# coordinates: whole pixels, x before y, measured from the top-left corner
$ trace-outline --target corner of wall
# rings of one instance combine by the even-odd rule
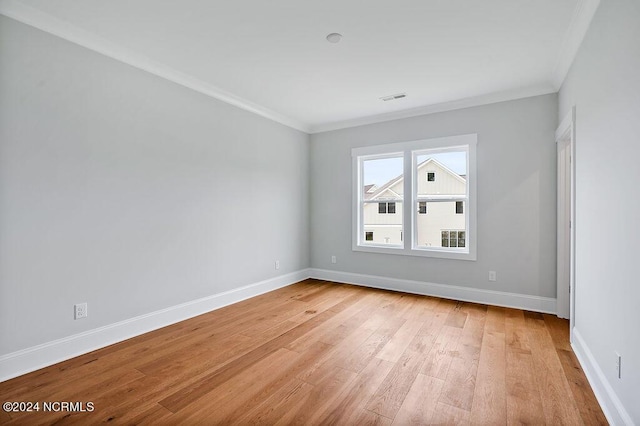
[[[579,361],[599,403],[609,423],[613,425],[623,425],[634,426],[633,421],[607,379],[579,331],[574,327],[573,334],[573,341],[571,345]]]
[[[184,303],[77,334],[4,355],[0,357],[0,383],[16,377],[125,340],[233,304],[301,281],[309,278],[309,270],[304,269],[295,272],[279,276],[242,287]]]

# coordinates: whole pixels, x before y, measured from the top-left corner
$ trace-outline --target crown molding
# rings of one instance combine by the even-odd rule
[[[579,0],[575,10],[573,17],[565,35],[560,52],[553,71],[552,80],[556,90],[560,89],[574,60],[596,12],[600,4],[600,0]]]
[[[564,39],[560,55],[553,73],[552,83],[494,93],[399,111],[322,124],[312,125],[296,120],[247,100],[125,47],[107,40],[97,35],[15,0],[0,0],[0,14],[111,58],[221,101],[258,115],[291,128],[310,134],[342,129],[435,113],[455,110],[557,92],[562,84],[601,0],[579,0],[572,21]]]
[[[289,127],[307,133],[310,127],[303,123],[261,106],[175,69],[167,65],[147,57],[139,53],[107,40],[93,33],[89,32],[34,8],[23,4],[15,0],[0,0],[0,14],[101,54],[126,64],[145,71],[190,89]]]
[[[407,118],[436,113],[456,110],[507,101],[548,94],[556,93],[557,89],[550,84],[540,84],[540,85],[489,94],[447,102],[382,114],[319,125],[311,126],[310,133],[312,134],[378,123]]]

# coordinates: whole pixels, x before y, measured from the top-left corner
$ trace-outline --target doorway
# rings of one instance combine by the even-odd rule
[[[557,310],[558,317],[570,319],[570,336],[573,341],[573,328],[575,321],[574,301],[575,297],[575,252],[575,154],[575,107],[573,107],[556,131],[557,157]]]

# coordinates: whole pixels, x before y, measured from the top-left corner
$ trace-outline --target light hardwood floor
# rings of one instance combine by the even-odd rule
[[[0,401],[93,401],[94,412],[0,413],[0,424],[94,424],[103,422],[134,424],[424,424],[546,424],[550,425],[607,424],[568,342],[568,322],[551,315],[309,280],[194,318],[61,363],[0,384]]]

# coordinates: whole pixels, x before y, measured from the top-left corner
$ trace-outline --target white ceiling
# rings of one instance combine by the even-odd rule
[[[588,8],[595,9],[594,0],[271,0],[2,0],[0,12],[128,63],[304,131],[313,132],[431,111],[557,91],[590,20]],[[327,43],[325,36],[332,32],[342,33],[344,39],[338,44]],[[406,99],[382,102],[380,97],[406,91]]]

